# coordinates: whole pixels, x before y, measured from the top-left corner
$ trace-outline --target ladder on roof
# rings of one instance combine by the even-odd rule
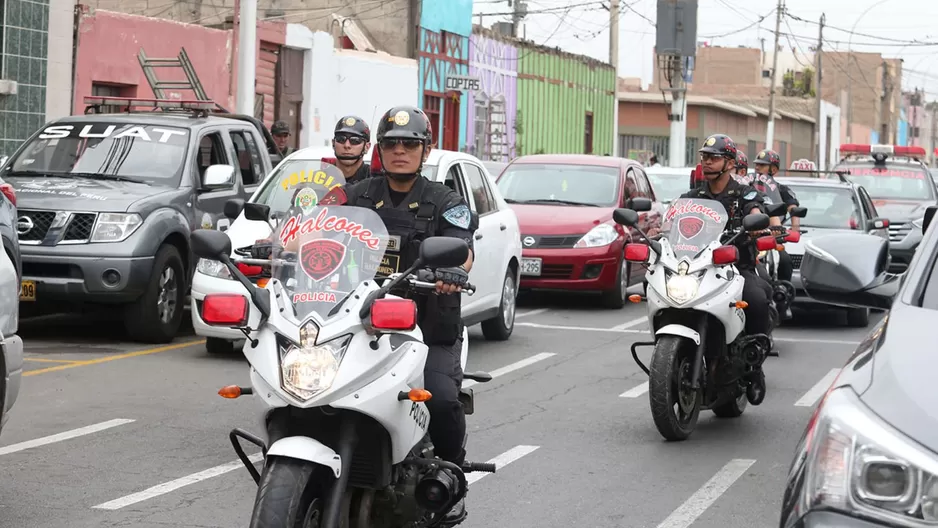
[[[204,102],[210,100],[200,82],[193,66],[183,46],[176,58],[148,58],[142,47],[138,54],[138,60],[156,99],[168,99],[164,90],[188,90],[194,93],[197,99]],[[162,81],[156,76],[155,68],[180,68],[184,73],[187,80],[167,81]]]

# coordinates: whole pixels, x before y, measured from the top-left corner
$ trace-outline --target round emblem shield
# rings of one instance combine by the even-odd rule
[[[340,266],[344,260],[346,249],[345,245],[337,241],[329,239],[316,239],[303,244],[300,250],[300,263],[305,274],[315,281],[319,282],[332,275]]]
[[[686,239],[692,239],[700,233],[704,225],[704,221],[700,218],[692,216],[687,216],[679,220],[679,224],[678,226],[681,236]]]
[[[354,125],[355,125],[356,121],[355,118],[349,117],[345,120],[345,125],[350,127]]]
[[[309,214],[318,203],[318,197],[315,191],[310,188],[305,188],[298,191],[295,201],[295,206],[301,209],[304,213]]]
[[[401,111],[397,112],[394,117],[394,121],[396,125],[400,126],[404,126],[408,124],[410,119],[409,113],[405,111],[401,110]]]

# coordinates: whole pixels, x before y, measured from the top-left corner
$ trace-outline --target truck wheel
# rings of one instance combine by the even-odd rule
[[[207,337],[206,340],[206,349],[209,354],[214,355],[230,355],[234,353],[235,349],[234,342],[226,339],[219,338]]]
[[[128,306],[125,312],[124,322],[128,336],[133,339],[153,343],[168,343],[177,335],[184,313],[183,307],[187,290],[185,282],[185,271],[182,259],[177,249],[171,245],[164,245],[157,251],[151,276],[145,292],[138,300]]]

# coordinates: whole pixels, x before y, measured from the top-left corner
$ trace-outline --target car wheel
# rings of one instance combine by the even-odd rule
[[[183,308],[186,294],[185,273],[182,259],[177,249],[170,245],[163,245],[156,254],[152,274],[146,290],[138,300],[128,306],[125,312],[124,321],[128,336],[133,339],[153,343],[168,343],[178,334],[184,312]]]
[[[870,309],[866,308],[851,308],[846,311],[847,321],[847,325],[851,327],[867,327],[869,324]]]
[[[492,341],[503,341],[508,339],[512,334],[514,325],[517,299],[517,293],[515,277],[513,271],[509,268],[506,272],[503,282],[501,297],[498,314],[494,317],[481,323],[482,332],[485,338]]]
[[[235,349],[235,342],[222,338],[206,337],[206,350],[209,354],[216,355],[230,355],[234,353]]]
[[[617,273],[615,289],[603,292],[602,297],[602,303],[604,307],[612,309],[620,309],[626,304],[627,292],[631,270],[631,264],[627,261],[622,259],[619,264]]]

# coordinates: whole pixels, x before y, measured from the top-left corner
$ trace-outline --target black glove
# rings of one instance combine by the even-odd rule
[[[435,281],[441,281],[445,284],[451,284],[461,287],[465,287],[468,282],[469,277],[467,271],[460,267],[454,267],[450,268],[440,268],[435,271]]]
[[[257,259],[270,259],[272,252],[272,241],[268,239],[263,239],[261,240],[257,240],[251,248],[251,257]]]

